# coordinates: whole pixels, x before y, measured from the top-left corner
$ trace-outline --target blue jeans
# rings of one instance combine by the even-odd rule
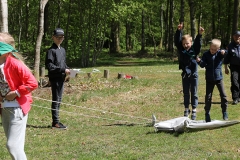
[[[195,109],[197,107],[198,103],[198,97],[197,93],[198,87],[198,73],[196,72],[188,76],[183,71],[182,76],[182,82],[184,98],[184,104],[185,108],[189,108],[190,100],[191,97],[191,103],[192,109]]]
[[[51,82],[52,98],[52,107],[51,105],[52,111],[51,110],[52,114],[52,121],[55,125],[55,123],[59,123],[59,114],[60,104],[62,100],[62,96],[64,85],[64,80],[63,80],[59,79],[61,80],[49,81]]]

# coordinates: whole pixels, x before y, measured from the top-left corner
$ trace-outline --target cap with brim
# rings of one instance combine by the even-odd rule
[[[1,56],[7,53],[12,52],[17,52],[17,50],[16,50],[10,45],[6,43],[2,42],[0,42],[0,56]],[[13,55],[15,56],[14,53]]]
[[[235,30],[234,35],[240,36],[240,31],[236,31]]]
[[[59,28],[57,28],[53,31],[53,35],[56,36],[64,36],[64,32],[63,29]]]

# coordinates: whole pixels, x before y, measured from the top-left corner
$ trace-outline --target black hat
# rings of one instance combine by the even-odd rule
[[[63,29],[59,28],[57,28],[53,31],[53,35],[56,36],[64,36],[64,32]]]
[[[236,31],[235,30],[234,35],[236,35],[240,36],[240,31]]]

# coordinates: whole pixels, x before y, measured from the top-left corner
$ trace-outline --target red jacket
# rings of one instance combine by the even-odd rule
[[[9,55],[6,60],[4,67],[4,71],[5,77],[7,81],[11,91],[13,91],[17,90],[20,95],[20,97],[16,97],[16,99],[18,102],[22,110],[24,115],[25,115],[29,112],[31,108],[30,104],[32,103],[32,99],[31,92],[32,91],[38,87],[38,83],[37,81],[31,72],[24,63],[15,58],[10,55]]]

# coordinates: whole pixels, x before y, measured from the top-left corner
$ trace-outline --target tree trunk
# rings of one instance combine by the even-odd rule
[[[126,51],[130,51],[132,49],[131,42],[131,22],[126,22]]]
[[[160,15],[160,36],[159,45],[159,49],[162,49],[163,39],[163,22],[164,24],[163,19],[163,4],[161,4]]]
[[[184,22],[184,18],[185,14],[184,12],[185,4],[184,0],[181,0],[180,14],[180,21],[179,19],[180,23],[183,22]],[[183,25],[183,27],[184,27],[184,26]]]
[[[202,19],[202,5],[200,5],[199,13],[200,11],[199,15],[198,20],[198,29],[201,25]]]
[[[29,6],[29,0],[25,0],[26,5],[25,12],[26,15],[25,18],[26,16],[25,21],[25,26],[24,31],[25,29],[24,33],[25,31],[25,40],[28,40],[29,34],[28,35],[29,21],[29,9],[30,11]]]
[[[21,26],[23,25],[21,17],[23,16],[22,13],[22,5],[21,7],[22,3],[22,0],[19,0],[18,7],[19,11],[17,12],[19,12],[18,17],[18,24],[19,28],[18,26],[19,30],[18,41],[18,46],[17,50],[20,51],[21,49],[21,44],[22,30],[23,27]]]
[[[218,9],[217,24],[218,24],[217,27],[217,33],[216,37],[221,37],[222,33],[221,32],[222,26],[223,28],[221,20],[221,16],[225,16],[220,14],[222,13],[222,10],[221,4],[220,0],[216,1],[218,2],[217,5]]]
[[[57,18],[58,16],[57,21],[57,27],[61,28],[60,27],[60,12],[61,4],[61,0],[60,0],[56,3],[58,3],[58,7]]]
[[[114,20],[112,20],[111,27],[111,36],[110,49],[110,53],[119,53],[120,49],[119,42],[119,22],[117,22]]]
[[[39,29],[38,33],[39,31],[38,35],[35,48],[35,54],[34,71],[34,75],[37,80],[39,80],[39,76],[40,64],[40,52],[42,39],[44,32],[44,10],[46,3],[47,5],[48,0],[40,0],[39,11],[39,26],[38,31]]]
[[[145,19],[145,14],[143,9],[142,11],[142,28],[141,41],[141,50],[143,54],[145,50],[145,27],[144,23]]]
[[[148,26],[150,35],[152,38],[153,43],[154,47],[154,56],[156,57],[157,56],[156,49],[156,42],[154,34],[152,30],[151,29],[151,17],[148,17]]]
[[[234,0],[234,6],[233,13],[233,17],[232,32],[232,36],[233,34],[238,28],[238,24],[239,10],[239,0]]]
[[[66,40],[65,38],[64,44],[65,50],[68,50],[68,33],[70,21],[71,12],[72,4],[72,0],[70,0],[69,4],[67,5],[69,5],[68,8],[68,14],[67,23],[65,31],[66,35],[65,33]]]
[[[216,28],[215,22],[216,18],[216,13],[212,12],[212,23],[211,21],[212,27],[212,33],[211,31],[212,35],[211,37],[212,39],[215,38]],[[215,3],[213,0],[211,6],[212,6],[212,10],[215,10]]]
[[[50,7],[49,3],[47,3],[44,10],[44,32],[43,39],[45,39],[47,34],[45,33],[50,33],[48,31],[50,27],[48,26],[50,25],[49,20],[49,11]]]
[[[1,4],[0,2],[1,8],[0,7],[1,12],[0,23],[0,28],[1,32],[8,32],[8,7],[7,0],[1,0]]]
[[[164,45],[166,52],[168,48],[168,41],[169,39],[168,34],[169,30],[167,29],[169,29],[168,25],[169,27],[168,23],[169,24],[168,20],[168,16],[169,6],[170,0],[167,0],[167,6],[164,18],[165,26],[164,25],[165,30],[164,37],[165,35],[164,40],[165,47]]]
[[[173,41],[174,37],[173,30],[173,5],[174,1],[173,3],[174,0],[170,0],[169,13],[169,30],[168,34],[169,32],[169,37],[168,50],[169,52],[173,52]]]
[[[195,9],[194,4],[195,6],[194,1],[195,0],[189,0],[190,14],[190,21],[191,31],[191,35],[194,39],[196,33],[195,24]]]
[[[231,13],[229,12],[228,11],[227,25],[228,23],[227,28],[227,35],[226,33],[227,40],[225,41],[226,47],[228,45],[231,40],[231,33],[230,29],[231,31],[230,25],[231,27]],[[225,1],[229,4],[227,5],[229,9],[230,7],[231,9],[232,5],[231,1]]]

